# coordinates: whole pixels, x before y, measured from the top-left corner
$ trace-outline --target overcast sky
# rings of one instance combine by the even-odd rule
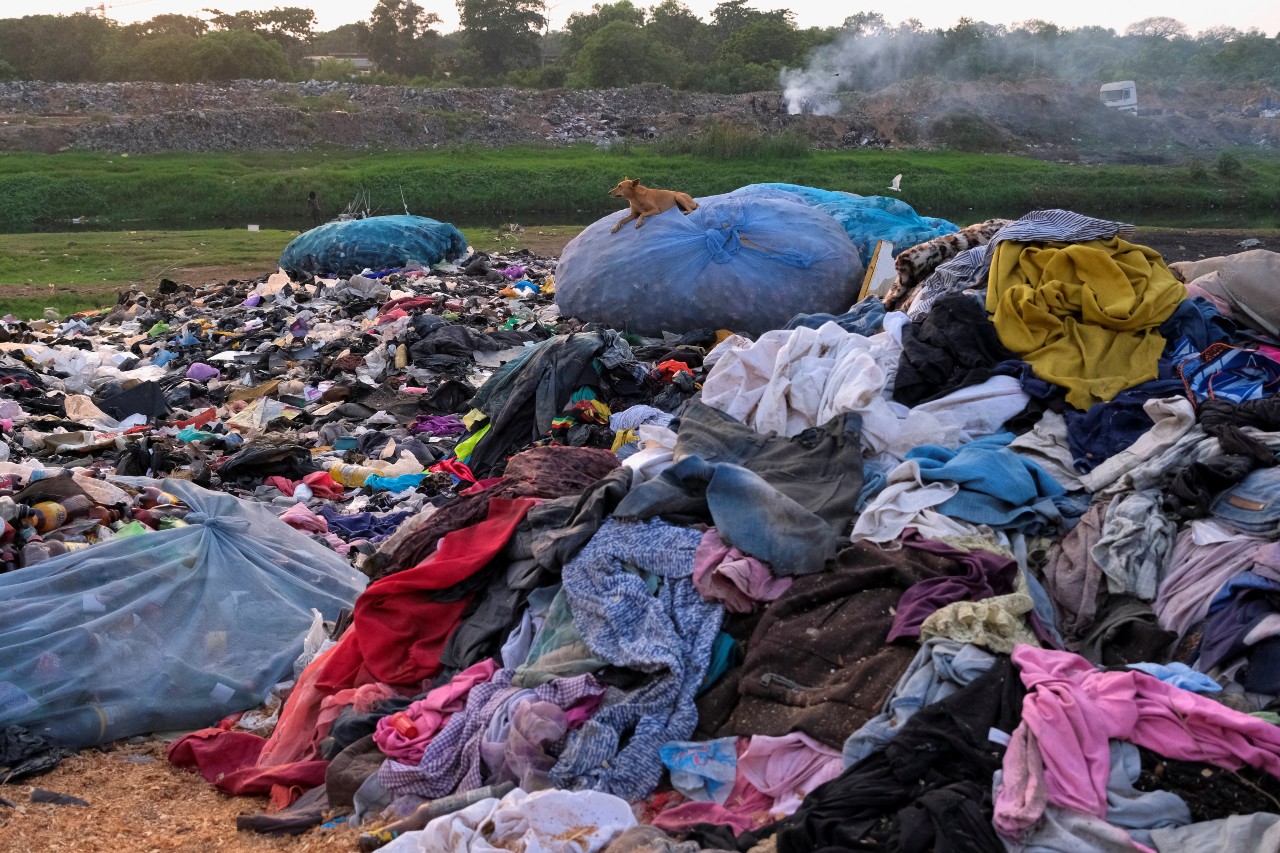
[[[1068,28],[1097,24],[1121,32],[1128,24],[1149,16],[1172,16],[1186,24],[1192,34],[1215,25],[1229,25],[1245,31],[1253,26],[1274,37],[1280,29],[1280,3],[1263,0],[1217,0],[1211,3],[1170,3],[1166,0],[1136,0],[1118,5],[1112,0],[1078,0],[1072,3],[1044,4],[1042,12],[1023,0],[987,0],[977,8],[966,8],[950,0],[924,0],[910,5],[879,0],[855,0],[850,4],[821,0],[793,0],[789,3],[760,0],[751,5],[763,11],[779,8],[791,8],[801,27],[836,25],[855,11],[880,11],[892,25],[908,17],[916,17],[928,28],[952,26],[963,13],[992,24],[1011,24],[1031,18],[1043,18]],[[106,4],[107,16],[125,23],[145,20],[162,13],[200,14],[201,9],[211,7],[230,13],[244,9],[261,10],[284,6],[304,6],[314,9],[322,31],[367,18],[376,0],[167,0],[122,0]],[[30,14],[70,14],[85,11],[90,0],[5,0],[0,5],[0,17],[19,17]],[[552,28],[559,28],[572,11],[589,11],[595,0],[547,0],[548,15]],[[442,32],[456,29],[458,20],[455,3],[436,0],[419,0],[427,10],[436,12],[443,20]],[[717,0],[684,0],[689,7],[706,21]],[[646,0],[632,0],[642,8],[657,4]]]

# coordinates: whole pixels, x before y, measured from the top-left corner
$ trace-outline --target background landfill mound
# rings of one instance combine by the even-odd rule
[[[764,132],[799,131],[820,148],[886,146],[1020,152],[1053,159],[1128,162],[1169,162],[1186,153],[1240,145],[1273,147],[1280,143],[1280,121],[1257,117],[1256,104],[1280,91],[1254,85],[1225,90],[1208,84],[1179,90],[1143,89],[1144,110],[1159,114],[1135,118],[1108,110],[1099,103],[1096,90],[1055,81],[960,83],[923,79],[895,84],[873,94],[842,93],[842,110],[835,116],[788,115],[780,92],[728,95],[676,91],[655,84],[610,90],[421,89],[324,82],[239,81],[230,85],[133,83],[81,84],[26,82],[0,83],[0,150],[58,151],[73,148],[121,152],[291,150],[322,145],[386,149],[415,148],[464,143],[487,145],[659,139],[717,122],[737,124]]]

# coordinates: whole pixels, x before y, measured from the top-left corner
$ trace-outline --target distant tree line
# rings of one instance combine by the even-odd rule
[[[745,0],[724,0],[703,20],[678,0],[666,0],[646,9],[625,0],[595,5],[589,13],[572,13],[562,30],[549,30],[544,0],[456,0],[462,26],[455,32],[439,33],[440,18],[412,0],[379,0],[366,21],[318,32],[312,10],[287,6],[262,12],[205,10],[203,17],[164,13],[142,23],[124,25],[90,14],[0,19],[0,80],[200,82],[239,79],[352,79],[431,86],[492,85],[596,88],[656,82],[682,89],[732,93],[776,88],[783,68],[808,68],[810,74],[827,75],[829,91],[877,89],[903,79],[930,75],[959,80],[1010,80],[1045,77],[1081,82],[1132,78],[1148,84],[1203,82],[1280,84],[1280,36],[1219,26],[1192,35],[1177,19],[1147,18],[1119,32],[1101,27],[1064,28],[1038,19],[1007,27],[963,18],[950,28],[927,29],[915,18],[891,26],[880,13],[857,13],[837,27],[798,28],[790,10],[758,11]],[[358,79],[350,62],[339,59],[315,63],[309,56],[364,55],[376,64],[376,74]]]

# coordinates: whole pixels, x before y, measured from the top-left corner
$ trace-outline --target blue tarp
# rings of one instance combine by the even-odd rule
[[[280,266],[291,275],[351,276],[367,269],[378,270],[402,267],[411,260],[429,266],[446,260],[451,261],[463,257],[467,250],[466,240],[460,231],[451,224],[424,217],[404,215],[393,215],[330,223],[306,231],[289,243],[280,257]]]

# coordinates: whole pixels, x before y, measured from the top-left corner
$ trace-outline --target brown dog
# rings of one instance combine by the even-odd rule
[[[659,214],[676,206],[686,215],[699,206],[687,193],[668,190],[655,189],[642,186],[637,179],[624,178],[608,195],[623,198],[629,202],[630,208],[628,215],[617,223],[610,233],[616,233],[624,224],[636,219],[636,228],[639,228],[647,217]]]

